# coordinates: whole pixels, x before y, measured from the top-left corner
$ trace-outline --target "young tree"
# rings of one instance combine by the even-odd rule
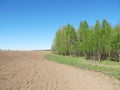
[[[81,53],[81,55],[86,55],[87,46],[86,48],[86,46],[88,37],[89,27],[87,23],[87,21],[82,21],[84,22],[80,22],[80,26],[78,30],[78,36],[77,34],[78,40],[79,54]]]
[[[110,46],[111,42],[111,37],[112,29],[110,24],[104,19],[102,23],[101,36],[102,41],[101,39],[102,43],[101,41],[101,55],[102,53],[101,57],[104,61],[109,55],[110,57],[109,53],[110,55],[110,51],[111,47],[110,49],[111,45]]]
[[[74,27],[72,25],[68,24],[66,27],[66,31],[65,29],[66,35],[66,42],[67,46],[66,46],[68,49],[68,54],[71,55],[75,54],[76,53],[75,48],[75,46],[77,38],[76,31]]]
[[[111,43],[111,60],[118,61],[120,61],[120,24],[119,24],[117,25],[116,25],[114,29],[113,36]]]
[[[96,20],[96,23],[94,27],[94,34],[93,35],[94,39],[94,43],[93,48],[94,46],[94,50],[95,56],[94,54],[95,59],[100,61],[101,57],[100,51],[101,47],[100,42],[101,44],[101,38],[100,33],[101,35],[100,30],[101,32],[101,26],[99,20]]]

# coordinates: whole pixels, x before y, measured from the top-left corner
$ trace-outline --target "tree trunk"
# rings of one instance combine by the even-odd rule
[[[119,52],[118,61],[120,61],[120,54]]]
[[[109,61],[111,59],[111,55],[110,50],[108,54],[110,55],[108,55],[109,57]]]

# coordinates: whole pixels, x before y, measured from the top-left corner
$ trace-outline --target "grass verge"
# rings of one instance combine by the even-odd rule
[[[117,62],[110,61],[106,60],[101,62],[89,60],[87,60],[83,57],[75,57],[69,56],[55,55],[51,54],[53,55],[49,55],[45,56],[46,58],[52,61],[58,62],[58,63],[71,65],[79,68],[85,69],[92,70],[104,73],[108,75],[118,79],[119,81],[120,79],[120,61],[119,63]]]

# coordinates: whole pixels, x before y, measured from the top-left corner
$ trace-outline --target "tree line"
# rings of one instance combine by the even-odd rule
[[[83,56],[87,59],[96,60],[102,61],[100,60],[109,60],[120,61],[120,23],[115,25],[114,27],[110,25],[110,23],[106,20],[104,19],[101,24],[98,19],[93,27],[91,27],[89,26],[86,20],[82,21],[81,20],[78,30],[75,30],[75,29],[72,25],[68,24],[67,25],[62,27],[61,29],[60,27],[56,33],[55,37],[53,41],[52,48],[52,52],[55,54],[66,55],[79,56]]]

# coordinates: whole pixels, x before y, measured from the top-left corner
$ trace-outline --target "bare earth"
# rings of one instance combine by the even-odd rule
[[[76,69],[76,68],[70,66],[59,64],[48,60],[43,56],[45,55],[50,53],[51,52],[39,51],[28,51],[30,52],[24,51],[19,52],[17,51],[11,51],[13,52],[7,51],[9,52],[0,52],[0,90],[120,90],[120,82],[105,75],[97,72],[85,70]]]

